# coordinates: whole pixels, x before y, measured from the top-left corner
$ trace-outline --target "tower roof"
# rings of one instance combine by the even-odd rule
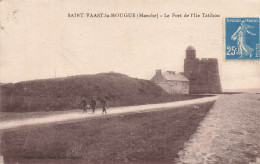
[[[195,50],[193,51],[197,50],[192,46],[191,45],[187,47],[186,50]]]

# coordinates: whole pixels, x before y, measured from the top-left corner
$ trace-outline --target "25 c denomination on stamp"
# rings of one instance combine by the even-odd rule
[[[260,60],[260,55],[259,34],[259,18],[250,18],[244,17],[246,18],[226,18],[225,21],[225,59],[228,60]]]

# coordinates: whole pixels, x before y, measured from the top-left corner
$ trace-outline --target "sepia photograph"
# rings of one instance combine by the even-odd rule
[[[75,164],[104,164],[232,164],[260,164],[260,37],[259,32],[260,0],[167,0],[163,1],[157,0],[74,0],[0,0],[0,164]]]

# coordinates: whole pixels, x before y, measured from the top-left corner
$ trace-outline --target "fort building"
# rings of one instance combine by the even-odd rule
[[[218,60],[215,58],[204,58],[200,59],[196,58],[196,51],[194,47],[190,46],[188,46],[186,50],[186,57],[184,60],[184,76],[189,80],[190,84],[189,89],[190,93],[221,93],[222,91],[220,80],[219,70],[218,65]]]
[[[219,70],[218,65],[218,60],[215,58],[201,58],[203,59],[196,58],[196,51],[194,47],[188,46],[186,50],[186,57],[184,60],[184,72],[178,74],[173,71],[169,71],[163,72],[160,70],[156,70],[156,73],[151,80],[157,84],[166,91],[171,94],[187,94],[191,93],[191,94],[214,93],[221,93],[222,91],[220,80]]]
[[[171,94],[189,94],[189,81],[186,77],[181,74],[178,74],[173,71],[169,71],[163,72],[160,70],[156,70],[156,73],[151,80],[152,81],[154,82],[162,88],[167,92]]]

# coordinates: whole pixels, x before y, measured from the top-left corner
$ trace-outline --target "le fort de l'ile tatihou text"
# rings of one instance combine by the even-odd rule
[[[66,15],[70,18],[158,18],[156,19],[161,18],[216,18],[220,17],[220,14],[210,13],[91,13],[85,12],[87,13],[81,12],[70,12]]]

